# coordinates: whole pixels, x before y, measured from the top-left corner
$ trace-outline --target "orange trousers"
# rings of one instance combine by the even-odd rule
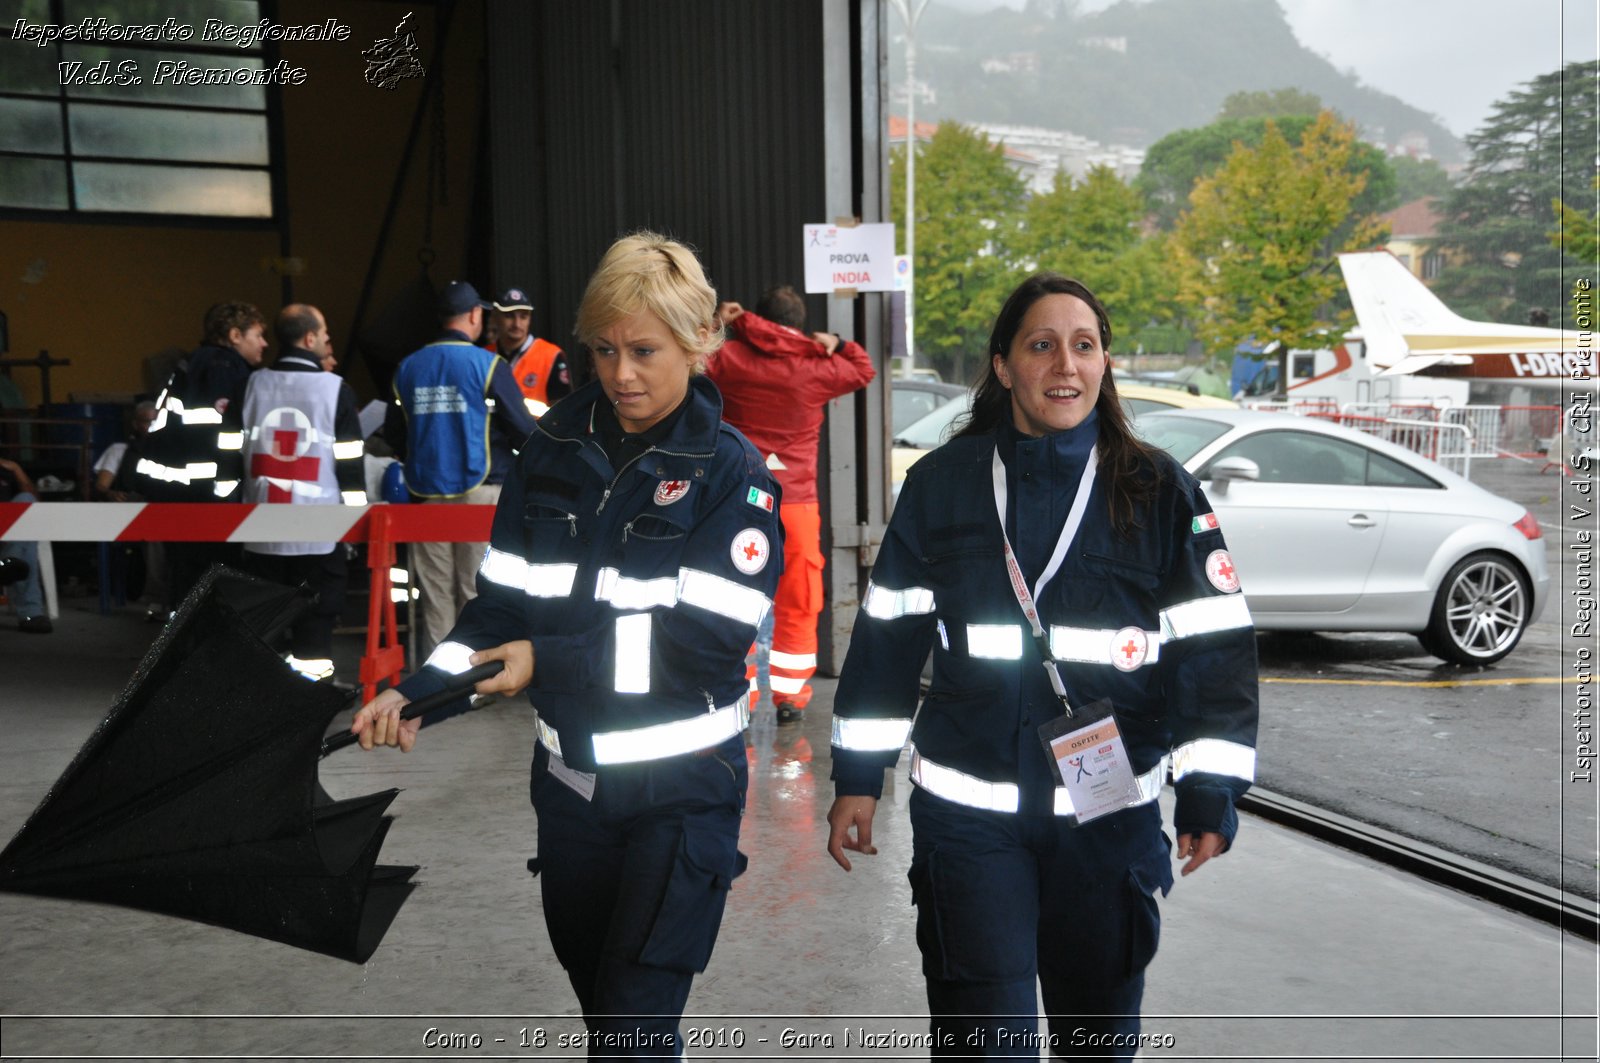
[[[825,563],[820,546],[820,503],[781,504],[779,514],[785,533],[784,566],[775,595],[773,643],[769,659],[769,679],[774,702],[804,708],[813,694],[808,681],[817,667],[817,621],[824,604],[822,575]],[[757,668],[754,651],[747,666],[752,705],[758,700]]]

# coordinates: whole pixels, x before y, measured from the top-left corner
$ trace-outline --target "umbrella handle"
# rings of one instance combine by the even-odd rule
[[[502,661],[491,661],[473,667],[464,672],[448,676],[448,686],[443,690],[408,703],[401,710],[400,719],[404,721],[411,720],[448,704],[470,693],[478,682],[491,678],[502,671]],[[329,736],[322,744],[320,757],[359,742],[358,735],[345,731]]]

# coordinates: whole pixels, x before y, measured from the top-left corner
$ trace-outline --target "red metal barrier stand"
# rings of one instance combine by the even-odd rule
[[[366,652],[361,661],[359,674],[363,689],[363,700],[369,701],[376,696],[378,681],[385,680],[391,685],[398,681],[404,665],[404,648],[397,638],[396,610],[391,591],[391,570],[396,562],[396,553],[390,527],[391,514],[388,506],[377,506],[370,512],[368,527],[368,562],[370,574]]]

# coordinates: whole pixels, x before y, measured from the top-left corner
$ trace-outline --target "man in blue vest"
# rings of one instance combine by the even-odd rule
[[[342,378],[323,369],[332,352],[326,319],[316,307],[293,303],[280,311],[274,326],[278,355],[270,367],[252,374],[244,392],[243,413],[244,502],[323,505],[365,505],[362,435],[355,392]],[[292,625],[289,664],[311,680],[331,677],[333,632],[344,603],[347,561],[344,545],[333,541],[305,542],[246,542],[241,563],[247,571],[281,584],[305,587],[316,596],[312,608]]]
[[[411,494],[429,503],[497,504],[502,481],[512,469],[515,453],[535,427],[508,364],[493,352],[474,345],[483,330],[484,312],[489,306],[470,283],[454,280],[441,291],[437,306],[442,331],[436,339],[402,361],[394,377],[395,404],[389,409],[382,435],[403,463],[405,482]],[[411,567],[422,596],[422,622],[428,640],[423,655],[447,635],[463,605],[475,596],[475,577],[488,543],[415,543],[410,548]]]

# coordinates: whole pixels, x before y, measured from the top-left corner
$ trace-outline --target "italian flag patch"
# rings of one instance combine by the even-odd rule
[[[751,486],[747,495],[747,502],[752,505],[771,513],[774,508],[774,500],[772,495],[756,487]]]
[[[1191,526],[1193,534],[1199,534],[1203,532],[1218,529],[1218,521],[1214,513],[1207,513],[1193,518]]]

